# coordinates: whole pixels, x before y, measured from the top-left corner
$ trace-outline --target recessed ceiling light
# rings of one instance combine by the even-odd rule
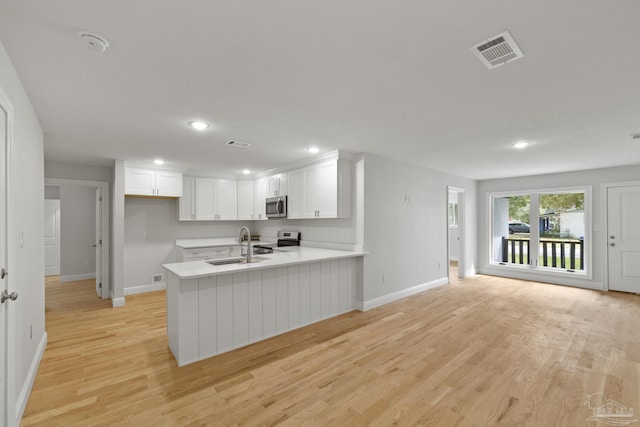
[[[190,121],[188,124],[194,128],[198,130],[203,130],[209,127],[209,124],[201,121]]]
[[[530,143],[526,141],[521,141],[514,143],[512,146],[517,149],[522,149],[528,146]]]
[[[247,175],[251,173],[251,171],[249,169],[245,169],[241,172],[246,175]]]
[[[307,151],[312,154],[316,154],[319,153],[320,149],[319,147],[315,146],[311,146],[307,148],[306,147],[306,152]]]
[[[164,160],[160,159],[155,159],[153,162],[157,165],[163,165],[165,163]]]

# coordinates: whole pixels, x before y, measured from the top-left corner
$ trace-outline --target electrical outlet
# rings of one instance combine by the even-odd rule
[[[382,274],[382,283],[385,283],[386,281],[386,274]]]
[[[163,275],[161,274],[154,274],[152,277],[152,283],[161,283],[163,280]]]
[[[90,263],[90,259],[85,259],[85,265],[89,265]]]
[[[18,236],[18,246],[19,248],[23,248],[24,246],[24,231],[19,231]]]
[[[141,230],[140,233],[140,237],[145,238],[146,236],[146,230]]]

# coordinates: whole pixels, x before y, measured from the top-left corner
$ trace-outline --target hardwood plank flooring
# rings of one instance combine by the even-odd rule
[[[94,281],[62,283],[49,279],[46,284],[46,323],[49,341],[21,426],[153,426],[240,425],[336,426],[389,425],[470,426],[595,426],[604,424],[588,420],[593,411],[583,404],[589,394],[599,392],[637,412],[640,405],[640,295],[608,293],[485,276],[459,280],[452,275],[453,283],[363,313],[353,312],[179,369],[167,346],[164,292],[128,296],[125,307],[115,309],[95,296]]]

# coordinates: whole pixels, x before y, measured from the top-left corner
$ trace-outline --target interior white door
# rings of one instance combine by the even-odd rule
[[[60,200],[52,200],[44,200],[44,240],[45,262],[45,276],[56,275],[60,275]]]
[[[0,97],[0,267],[1,271],[6,273],[7,267],[7,254],[8,250],[7,237],[7,187],[6,183],[7,171],[8,121],[8,112],[4,108],[3,101]],[[4,426],[8,425],[8,415],[7,386],[8,382],[7,354],[9,327],[8,305],[11,301],[6,301],[0,305],[0,425]],[[9,276],[4,274],[0,273],[0,292],[6,292],[8,289]]]
[[[637,215],[640,210],[640,185],[635,186],[613,187],[608,189],[608,222],[607,226],[609,285],[610,290],[640,293],[640,224]]]
[[[95,193],[95,244],[95,254],[96,276],[95,284],[96,286],[96,292],[99,297],[102,297],[102,214],[101,216],[102,208],[102,191],[100,187],[97,187]]]

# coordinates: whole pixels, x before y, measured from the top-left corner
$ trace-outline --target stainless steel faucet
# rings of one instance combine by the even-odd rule
[[[239,235],[239,242],[242,249],[242,244],[243,232],[246,231],[248,248],[247,246],[246,263],[251,263],[252,248],[251,245],[251,237],[250,230],[246,226],[241,228]]]

